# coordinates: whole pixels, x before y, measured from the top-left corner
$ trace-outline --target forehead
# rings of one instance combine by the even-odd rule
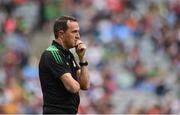
[[[68,29],[69,30],[79,30],[79,26],[78,22],[74,21],[67,20],[69,21],[67,21]]]

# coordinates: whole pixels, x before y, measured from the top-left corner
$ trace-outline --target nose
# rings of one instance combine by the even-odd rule
[[[81,34],[77,33],[75,38],[78,39],[80,39],[80,35]]]

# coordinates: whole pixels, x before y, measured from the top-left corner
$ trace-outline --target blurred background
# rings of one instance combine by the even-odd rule
[[[76,17],[80,21],[81,34],[81,38],[87,46],[87,56],[89,63],[91,87],[88,91],[80,91],[81,99],[78,114],[111,114],[115,113],[128,114],[180,114],[180,0],[0,0],[0,113],[42,113],[42,96],[38,73],[38,65],[41,53],[45,50],[54,38],[52,27],[54,21],[58,16],[65,15],[71,15]]]

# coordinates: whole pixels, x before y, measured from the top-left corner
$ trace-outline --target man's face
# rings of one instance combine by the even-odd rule
[[[73,21],[67,21],[68,28],[66,32],[64,34],[64,41],[63,39],[64,44],[66,47],[67,48],[71,48],[75,47],[76,43],[80,38],[79,29],[79,24],[77,22]]]

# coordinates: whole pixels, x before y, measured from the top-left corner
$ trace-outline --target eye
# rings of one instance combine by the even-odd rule
[[[74,30],[74,31],[71,32],[73,33],[78,33],[79,31],[78,30]]]

